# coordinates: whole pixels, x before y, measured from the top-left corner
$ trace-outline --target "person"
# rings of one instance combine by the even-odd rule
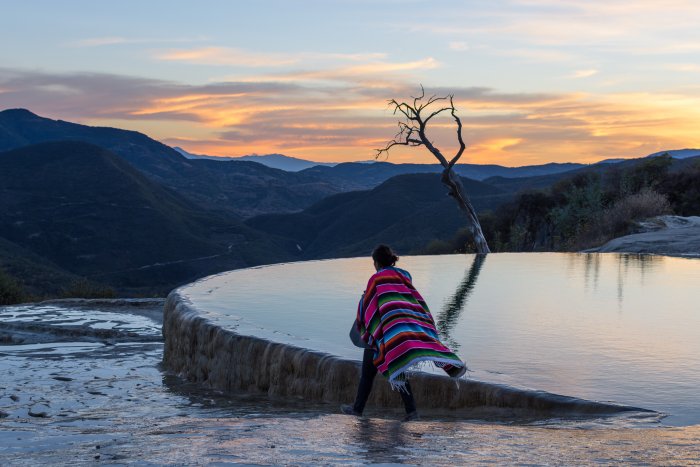
[[[354,403],[341,405],[341,412],[348,415],[361,416],[369,397],[376,374],[380,372],[388,379],[393,389],[399,390],[406,412],[405,421],[418,419],[415,400],[406,372],[421,362],[431,361],[452,377],[461,377],[466,371],[466,365],[448,348],[440,342],[435,324],[427,304],[413,285],[410,273],[395,266],[399,259],[388,245],[377,245],[372,254],[376,273],[371,276],[359,303],[356,318],[351,331],[351,338],[356,345],[365,347],[359,385]]]

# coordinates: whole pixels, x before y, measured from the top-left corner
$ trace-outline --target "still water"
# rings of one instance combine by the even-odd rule
[[[444,340],[461,355],[471,369],[470,378],[589,399],[642,407],[669,414],[662,422],[671,425],[700,424],[700,309],[697,293],[700,282],[700,260],[637,255],[532,253],[522,254],[459,255],[402,257],[398,265],[412,272],[414,284],[428,302]],[[240,332],[359,360],[362,353],[348,340],[348,331],[354,319],[357,303],[373,270],[369,257],[285,264],[233,271],[202,279],[180,290],[205,317],[220,325]]]

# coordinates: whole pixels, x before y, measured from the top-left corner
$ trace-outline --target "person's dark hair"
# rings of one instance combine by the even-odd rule
[[[395,264],[400,257],[396,256],[390,247],[383,244],[379,244],[374,250],[372,254],[373,261],[376,261],[379,267],[383,268],[396,265]]]

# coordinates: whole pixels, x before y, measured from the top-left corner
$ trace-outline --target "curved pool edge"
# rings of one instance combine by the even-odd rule
[[[215,325],[201,315],[176,289],[167,296],[163,313],[164,367],[186,379],[225,392],[244,391],[278,397],[300,398],[310,402],[323,403],[348,403],[354,399],[360,374],[360,362],[345,359],[321,352],[275,342],[253,336],[242,335]],[[520,389],[504,385],[466,379],[453,380],[445,376],[414,372],[411,376],[411,384],[419,409],[423,412],[449,410],[451,416],[468,419],[494,415],[548,417],[613,415],[628,412],[657,413],[646,409],[581,399],[540,391]],[[367,407],[401,407],[401,400],[385,379],[377,377]]]

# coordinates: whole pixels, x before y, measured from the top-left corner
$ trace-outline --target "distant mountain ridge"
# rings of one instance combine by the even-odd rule
[[[256,162],[233,160],[188,159],[174,149],[137,132],[103,127],[94,127],[40,117],[25,109],[0,110],[0,150],[7,150],[44,142],[63,140],[83,141],[102,147],[123,158],[150,179],[175,191],[206,209],[223,211],[235,216],[245,218],[266,213],[299,211],[330,195],[350,190],[364,190],[373,188],[394,176],[409,173],[437,173],[442,169],[436,164],[344,163],[331,167],[317,165],[297,172],[291,172],[272,168]],[[513,169],[499,166],[486,166],[459,164],[456,168],[460,175],[476,179],[483,179],[496,174],[504,176],[530,176],[542,173],[561,172],[577,168],[582,164],[551,164]]]
[[[230,218],[203,211],[200,207],[168,189],[150,180],[121,158],[103,148],[82,142],[63,141],[38,144],[0,153],[0,238],[32,253],[71,273],[127,288],[161,287],[165,290],[174,284],[186,282],[222,270],[260,263],[286,257],[284,241],[277,241]]]
[[[247,161],[256,162],[272,168],[294,172],[304,171],[306,173],[322,176],[331,174],[337,179],[344,179],[343,172],[348,172],[348,167],[357,167],[356,172],[370,176],[373,184],[367,183],[359,183],[356,187],[368,188],[384,181],[392,176],[409,173],[438,173],[442,171],[440,164],[396,163],[369,160],[356,162],[334,163],[318,162],[306,160],[280,154],[255,155],[223,157],[192,154],[179,147],[172,148],[188,159],[205,159],[219,161]],[[537,165],[516,167],[508,167],[492,164],[476,164],[460,163],[454,167],[462,176],[478,180],[482,180],[493,176],[516,177],[525,177],[558,173],[580,168],[587,165],[576,163],[550,163]],[[342,166],[342,170],[335,172],[324,169]],[[372,166],[369,170],[362,166]],[[382,174],[373,173],[374,169]]]
[[[342,163],[332,167],[318,166],[303,170],[301,174],[313,175],[338,185],[344,191],[370,189],[395,176],[408,174],[425,173],[441,173],[443,169],[439,164],[394,164],[386,162],[377,162],[372,164],[354,163]],[[585,168],[586,164],[566,163],[552,163],[536,166],[528,166],[512,168],[496,165],[482,165],[461,163],[455,166],[454,170],[462,177],[481,181],[491,177],[497,176],[509,178],[520,178],[563,173]]]
[[[290,172],[296,172],[319,165],[328,166],[333,166],[338,163],[332,163],[316,162],[297,158],[280,154],[253,155],[239,156],[215,156],[201,155],[190,153],[179,147],[174,147],[174,149],[188,159],[206,159],[218,161],[243,161],[256,162],[271,168],[279,169]]]
[[[119,155],[138,169],[155,175],[172,176],[176,174],[186,160],[178,153],[171,148],[139,132],[107,127],[94,127],[41,117],[25,109],[12,109],[0,111],[0,152],[40,143],[58,141],[81,141],[103,147]]]
[[[298,259],[343,257],[367,254],[378,243],[389,243],[400,251],[414,252],[424,248],[430,239],[450,237],[466,223],[455,202],[447,196],[438,174],[421,174],[406,174],[393,177],[371,190],[347,192],[329,197],[298,213],[261,215],[247,220],[246,224],[256,229],[277,236],[291,239],[298,246]],[[493,208],[511,199],[514,194],[475,180],[461,179],[476,210],[481,211]]]
[[[0,151],[14,149],[33,144],[54,141],[82,141],[102,147],[121,157],[149,178],[179,193],[184,197],[207,209],[223,211],[238,217],[246,217],[271,211],[282,212],[298,211],[327,196],[339,192],[339,188],[316,177],[269,168],[261,164],[247,161],[229,162],[220,162],[203,159],[188,159],[173,149],[138,132],[102,127],[94,127],[40,117],[25,109],[0,110]]]
[[[661,151],[654,153],[648,155],[647,158],[652,157],[656,157],[661,156],[667,154],[675,159],[683,159],[696,157],[700,156],[700,149],[689,149],[685,148],[687,149],[671,150]]]

